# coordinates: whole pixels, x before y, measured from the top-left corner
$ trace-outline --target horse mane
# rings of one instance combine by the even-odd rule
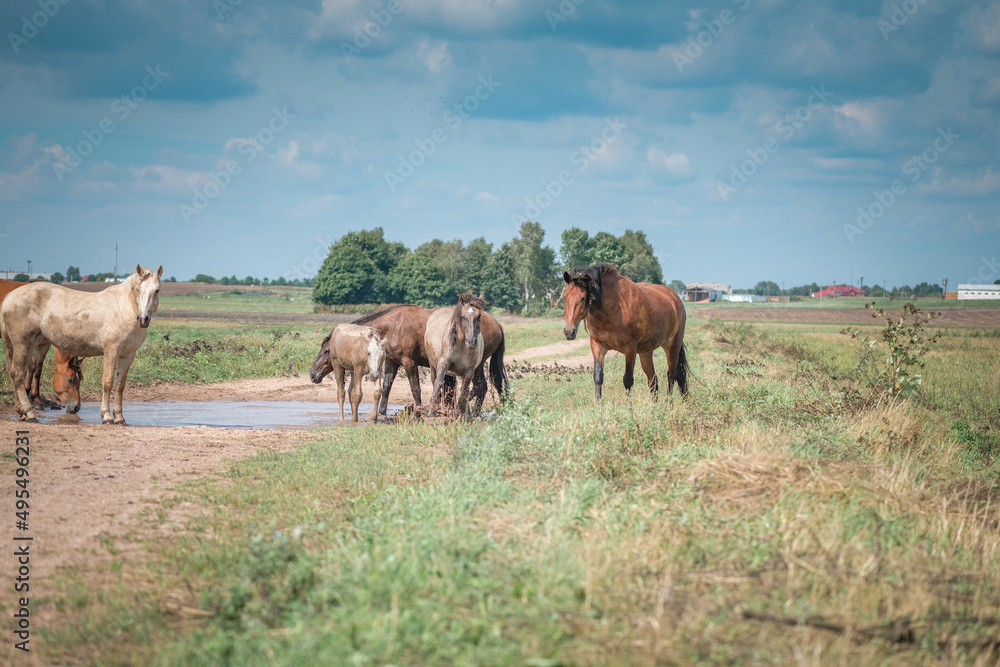
[[[400,304],[385,308],[361,317],[351,322],[352,324],[359,325],[366,325],[371,322],[406,305],[407,304]]]
[[[481,297],[476,297],[471,291],[467,291],[459,295],[458,302],[453,311],[449,333],[450,343],[453,346],[458,344],[458,331],[461,327],[461,311],[466,306],[472,306],[477,308],[482,312],[489,303]]]
[[[607,263],[599,263],[586,267],[576,267],[568,281],[587,291],[587,307],[600,303],[603,290],[602,279],[605,274],[610,274],[620,277],[626,277],[614,265]]]

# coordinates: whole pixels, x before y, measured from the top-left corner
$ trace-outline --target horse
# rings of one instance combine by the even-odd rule
[[[481,317],[486,304],[482,299],[467,293],[460,295],[457,306],[437,309],[428,318],[424,339],[430,365],[433,390],[429,414],[434,415],[440,400],[445,377],[450,370],[462,383],[458,401],[459,416],[466,418],[468,411],[470,384],[473,374],[483,361],[484,341],[481,332]]]
[[[362,396],[361,377],[367,370],[367,378],[376,383],[382,375],[382,368],[385,355],[385,343],[374,328],[349,324],[341,324],[336,327],[324,338],[319,352],[310,371],[310,379],[318,385],[331,370],[335,373],[340,409],[340,419],[344,422],[344,383],[346,370],[351,370],[351,381],[348,389],[352,408],[352,422],[358,422],[358,411]],[[372,420],[377,421],[377,409]]]
[[[48,407],[65,407],[68,413],[75,414],[80,409],[80,385],[82,380],[81,360],[56,348],[54,353],[55,367],[52,382],[53,389],[61,402],[61,406],[41,396],[41,378],[48,347],[45,347],[44,354],[40,352],[35,361],[32,373],[27,377],[25,388],[33,405],[42,410]],[[10,292],[31,283],[0,279],[0,305]]]
[[[104,424],[126,424],[122,412],[123,395],[128,371],[140,346],[145,340],[152,315],[157,310],[162,266],[155,273],[137,264],[135,272],[122,282],[95,293],[87,293],[48,283],[33,283],[13,291],[0,305],[0,328],[9,372],[15,388],[18,411],[23,421],[37,421],[24,387],[27,374],[45,346],[51,344],[70,355],[82,357],[103,356],[101,419]],[[109,406],[114,388],[113,413]]]
[[[430,367],[424,341],[427,320],[436,309],[412,305],[398,305],[389,307],[355,320],[353,324],[370,326],[376,329],[386,342],[385,367],[377,414],[385,415],[392,386],[399,368],[403,367],[409,381],[412,394],[416,408],[421,406],[421,392],[418,367]],[[503,328],[489,313],[483,313],[481,329],[484,339],[484,359],[475,372],[472,392],[474,399],[474,412],[478,415],[488,390],[484,368],[486,359],[490,360],[490,379],[503,400],[509,395],[509,388],[503,360],[505,344]],[[454,376],[448,374],[444,381],[443,395],[453,395],[455,386]]]
[[[628,392],[633,385],[634,362],[637,354],[651,392],[655,395],[659,387],[652,356],[657,347],[664,349],[668,362],[668,395],[676,382],[685,397],[688,390],[687,374],[689,369],[683,340],[686,318],[684,306],[675,291],[667,286],[633,282],[611,265],[602,263],[575,269],[573,273],[564,272],[566,313],[564,333],[568,341],[575,339],[580,321],[586,318],[594,364],[595,402],[601,400],[605,357],[609,350],[616,350],[625,356],[624,386]]]

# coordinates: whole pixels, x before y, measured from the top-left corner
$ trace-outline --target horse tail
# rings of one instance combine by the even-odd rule
[[[682,395],[686,395],[688,390],[688,378],[689,366],[687,358],[685,345],[682,342],[680,349],[678,360],[678,366],[675,377]]]
[[[505,336],[501,328],[501,339],[499,345],[490,358],[490,376],[494,389],[498,392],[501,402],[506,402],[509,398],[509,385],[504,364],[505,342]]]

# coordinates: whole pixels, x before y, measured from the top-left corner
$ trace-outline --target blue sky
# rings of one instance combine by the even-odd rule
[[[117,240],[121,266],[163,264],[166,275],[312,276],[331,242],[349,230],[382,226],[388,237],[413,247],[434,237],[509,241],[524,218],[540,222],[555,249],[569,226],[619,234],[627,228],[645,231],[668,278],[751,286],[760,279],[793,285],[811,282],[909,283],[1000,279],[1000,126],[1000,2],[810,2],[743,0],[696,3],[492,0],[363,1],[172,0],[161,4],[120,0],[6,0],[0,8],[0,266],[62,272],[72,263],[87,273],[112,270]]]

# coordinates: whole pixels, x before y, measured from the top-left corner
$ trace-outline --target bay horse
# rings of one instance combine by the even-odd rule
[[[633,282],[609,263],[574,269],[574,273],[564,272],[566,312],[564,334],[569,341],[575,339],[580,321],[586,318],[594,364],[595,401],[601,400],[605,357],[610,349],[625,355],[624,387],[629,391],[633,385],[634,358],[638,355],[651,392],[656,393],[659,387],[652,356],[655,349],[662,348],[666,354],[668,363],[668,394],[676,381],[682,394],[686,396],[688,388],[688,365],[683,339],[686,321],[686,314],[683,304],[675,291],[667,286]]]
[[[425,348],[427,352],[433,386],[430,415],[436,414],[446,374],[451,371],[461,382],[461,389],[458,398],[458,410],[461,418],[467,418],[471,379],[483,360],[484,340],[481,331],[481,319],[486,303],[480,298],[465,293],[460,295],[457,306],[437,309],[428,318],[425,334]]]
[[[324,338],[319,352],[310,371],[310,378],[315,383],[320,383],[327,374],[333,371],[335,375],[340,411],[340,419],[344,422],[344,393],[345,371],[351,371],[351,379],[348,391],[352,408],[352,422],[357,422],[359,418],[358,411],[362,396],[362,375],[375,383],[382,376],[385,353],[385,344],[376,330],[370,327],[347,324],[341,324],[336,327]],[[374,412],[373,421],[377,421],[377,408]]]
[[[103,423],[126,424],[122,412],[123,395],[128,371],[140,346],[145,340],[152,315],[157,310],[162,266],[155,273],[137,264],[135,272],[122,282],[95,293],[86,293],[49,283],[33,283],[13,291],[0,305],[0,327],[9,373],[14,385],[20,418],[25,421],[37,421],[24,387],[25,379],[41,350],[50,344],[71,355],[82,357],[103,356],[101,417]],[[109,407],[114,389],[114,412]]]
[[[25,389],[32,404],[42,410],[48,407],[65,407],[68,413],[75,414],[80,409],[80,385],[82,381],[81,359],[56,348],[54,352],[55,368],[52,381],[52,385],[62,405],[57,404],[41,396],[42,374],[48,347],[46,346],[34,361],[33,371],[26,379]],[[0,305],[10,292],[31,283],[0,279]]]
[[[386,343],[385,369],[383,374],[382,387],[377,414],[386,415],[390,392],[398,370],[402,366],[409,381],[415,407],[421,407],[420,367],[431,367],[425,347],[424,336],[428,319],[435,309],[406,304],[388,307],[355,320],[353,324],[371,326],[377,330]],[[474,373],[472,393],[474,398],[474,413],[478,414],[488,391],[484,367],[488,358],[490,365],[490,380],[503,401],[510,393],[504,364],[505,339],[502,327],[490,314],[484,312],[481,323],[481,330],[484,340],[484,358]],[[443,395],[454,395],[455,377],[448,374],[444,381]]]

